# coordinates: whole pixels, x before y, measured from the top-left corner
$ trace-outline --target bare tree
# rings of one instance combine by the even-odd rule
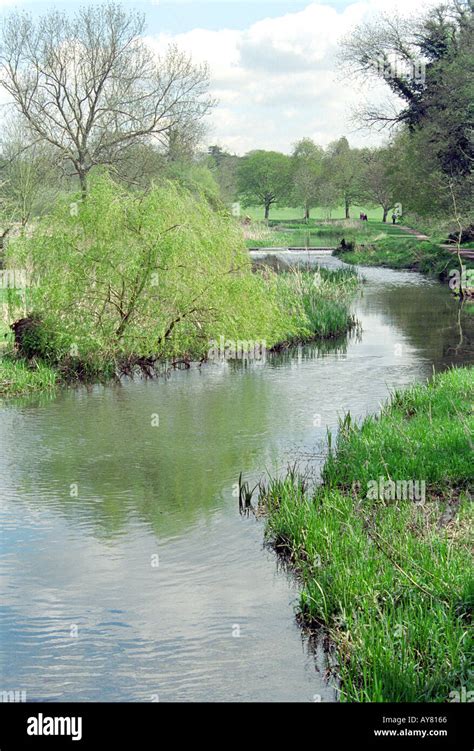
[[[141,14],[126,11],[119,5],[111,3],[80,9],[72,19],[60,12],[52,11],[34,21],[30,15],[16,12],[7,17],[3,23],[0,39],[0,82],[12,98],[17,109],[27,120],[33,133],[56,148],[78,176],[83,193],[87,191],[87,175],[94,165],[113,164],[119,154],[138,142],[146,142],[154,137],[166,142],[168,135],[201,119],[213,104],[208,94],[209,79],[207,65],[194,65],[190,58],[172,45],[160,58],[143,42],[144,19]]]
[[[412,20],[393,14],[381,14],[374,22],[360,24],[343,42],[340,57],[347,73],[359,79],[383,79],[391,91],[398,99],[396,103],[391,98],[378,105],[361,106],[356,113],[356,118],[365,125],[375,124],[382,127],[403,121],[411,110],[400,111],[400,102],[415,106],[419,103],[422,89],[418,68],[424,64],[417,41],[417,29]]]
[[[61,176],[57,161],[57,153],[52,146],[33,134],[23,120],[15,118],[5,122],[0,139],[0,210],[6,236],[15,224],[24,229],[33,214],[39,215],[49,204],[61,186]]]
[[[388,14],[382,13],[369,22],[361,23],[342,43],[340,58],[346,73],[367,82],[374,78],[384,82],[395,97],[376,105],[361,106],[356,112],[356,118],[364,125],[375,125],[381,128],[399,123],[405,124],[412,130],[427,120],[440,107],[439,100],[443,98],[446,76],[455,74],[451,69],[460,53],[466,55],[460,69],[465,73],[472,55],[473,1],[447,0],[426,12],[409,17],[402,17],[395,12]],[[447,106],[443,100],[443,110]]]

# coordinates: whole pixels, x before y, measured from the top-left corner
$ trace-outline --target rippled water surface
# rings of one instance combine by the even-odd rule
[[[2,403],[0,409],[1,578],[2,582],[0,653],[1,690],[25,690],[28,701],[102,700],[313,701],[315,693],[330,701],[336,694],[324,683],[324,656],[310,648],[293,619],[298,588],[278,565],[273,553],[263,547],[263,523],[239,516],[234,490],[240,471],[251,480],[297,459],[317,469],[325,448],[326,429],[336,427],[338,418],[348,408],[357,418],[376,410],[392,388],[427,378],[433,369],[472,360],[472,333],[463,322],[446,289],[415,274],[367,269],[364,289],[354,308],[363,332],[341,348],[307,346],[260,363],[211,365],[173,374],[170,379],[60,392],[57,396]],[[339,265],[334,258],[321,259],[325,265]],[[159,415],[159,427],[152,427],[153,415]]]

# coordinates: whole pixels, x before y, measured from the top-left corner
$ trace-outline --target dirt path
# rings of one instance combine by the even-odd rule
[[[406,226],[400,225],[396,225],[401,230],[413,236],[419,240],[430,240],[429,236],[425,234],[421,233],[414,229]],[[464,249],[466,248],[460,250],[460,255],[465,258],[472,260],[474,260],[474,249]],[[444,243],[439,245],[439,247],[452,253],[455,254],[457,253],[456,247],[452,244]]]
[[[394,225],[400,228],[399,229],[415,237],[420,240],[428,240],[431,238],[425,234],[421,233],[414,229],[403,225]]]

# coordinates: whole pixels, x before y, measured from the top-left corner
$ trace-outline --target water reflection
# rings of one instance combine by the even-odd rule
[[[432,369],[472,361],[472,324],[464,319],[446,289],[415,274],[366,269],[364,287],[353,308],[363,333],[319,348],[314,344],[268,357],[266,363],[222,363],[175,373],[166,379],[60,392],[54,399],[47,395],[4,404],[0,410],[0,454],[3,590],[1,647],[3,688],[26,690],[28,700],[149,700],[158,694],[161,700],[311,700],[315,693],[330,701],[335,694],[324,680],[324,654],[309,655],[291,613],[296,588],[277,567],[272,553],[262,549],[262,525],[252,517],[240,518],[235,491],[240,471],[251,484],[265,472],[282,470],[288,462],[310,456],[315,473],[323,457],[327,427],[333,430],[344,411],[350,410],[356,419],[376,410],[392,388],[429,377]],[[337,259],[327,258],[325,265],[339,265]],[[153,426],[152,416],[159,414],[159,426]]]

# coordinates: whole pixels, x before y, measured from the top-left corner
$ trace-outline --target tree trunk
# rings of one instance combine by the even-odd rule
[[[350,219],[350,204],[348,198],[345,198],[345,217],[346,219]]]
[[[10,233],[11,227],[9,227],[3,231],[0,235],[0,250],[4,249],[6,245],[7,239],[8,234]]]
[[[77,168],[77,172],[79,180],[82,197],[83,201],[87,196],[87,171],[83,169],[79,168]]]
[[[308,206],[306,206],[305,209],[304,219],[305,223],[308,223],[310,216],[310,210]]]
[[[384,207],[383,208],[383,223],[386,223],[389,209]]]
[[[269,217],[270,203],[266,202],[265,205],[265,220],[268,220]]]

